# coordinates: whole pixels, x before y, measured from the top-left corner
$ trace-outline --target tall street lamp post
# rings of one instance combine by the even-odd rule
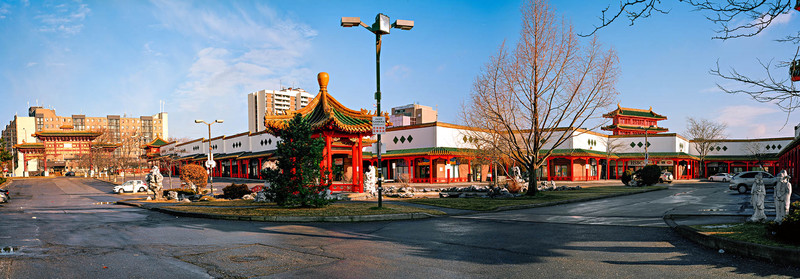
[[[362,22],[359,17],[341,17],[341,27],[350,27],[361,26],[375,34],[376,42],[376,91],[375,95],[377,114],[378,117],[382,116],[381,111],[380,72],[380,63],[381,43],[382,35],[389,35],[391,27],[403,30],[411,30],[414,26],[414,22],[410,20],[397,20],[393,23],[390,23],[390,18],[386,15],[380,13],[376,15],[375,22],[370,26]],[[383,179],[381,167],[381,133],[377,134],[377,141],[378,179],[377,183],[378,193],[378,208],[382,207],[382,181]]]
[[[215,123],[223,123],[223,120],[218,119],[213,122],[208,123],[203,120],[197,119],[199,120],[195,120],[195,123],[202,123],[208,125],[208,159],[205,164],[207,170],[210,188],[212,197],[214,196],[213,179],[212,175],[212,171],[216,164],[213,159],[211,141],[211,125]]]

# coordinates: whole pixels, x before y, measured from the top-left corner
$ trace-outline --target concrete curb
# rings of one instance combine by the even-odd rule
[[[714,249],[723,249],[724,251],[748,257],[755,258],[781,264],[796,266],[800,266],[800,249],[792,249],[745,242],[729,239],[713,235],[704,234],[691,227],[683,225],[679,225],[674,221],[674,217],[685,217],[682,215],[678,215],[667,214],[663,218],[666,223],[681,236],[701,245]]]
[[[117,204],[133,206],[156,211],[176,216],[215,219],[227,220],[248,221],[273,222],[363,222],[386,221],[411,220],[424,219],[434,217],[434,215],[423,213],[406,213],[392,214],[370,215],[331,216],[240,216],[200,213],[188,212],[174,210],[153,206],[146,206],[142,204],[123,201],[118,201]]]
[[[13,182],[13,179],[11,178],[6,178],[6,181],[4,183],[0,184],[0,189],[6,189],[8,186],[9,185]]]
[[[578,202],[582,202],[595,200],[609,198],[645,193],[655,191],[665,190],[669,189],[669,185],[665,188],[661,189],[650,189],[632,192],[612,194],[603,196],[592,197],[551,202],[536,204],[515,205],[509,206],[500,207],[494,210],[486,211],[476,211],[480,213],[487,212],[495,212],[513,210],[525,209],[543,207],[565,204],[573,203]]]

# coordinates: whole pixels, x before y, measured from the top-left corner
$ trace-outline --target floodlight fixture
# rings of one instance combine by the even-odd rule
[[[392,27],[403,30],[411,30],[414,26],[414,21],[410,20],[396,20],[395,23],[392,24]]]
[[[341,17],[341,21],[340,25],[343,27],[353,27],[361,25],[362,21],[361,23],[360,17]]]
[[[377,34],[382,34],[380,35],[388,34],[390,33],[391,25],[390,19],[387,15],[380,13],[376,16],[375,22],[373,25],[372,30]]]

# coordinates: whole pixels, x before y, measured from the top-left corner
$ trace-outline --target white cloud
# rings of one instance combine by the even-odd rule
[[[2,19],[6,18],[7,15],[10,14],[10,9],[9,11],[10,5],[7,3],[1,3],[0,6],[0,19]]]
[[[160,19],[162,27],[179,32],[203,46],[196,54],[194,61],[189,67],[184,80],[178,87],[172,104],[177,104],[177,113],[173,115],[175,120],[184,122],[196,117],[217,117],[225,119],[227,127],[233,127],[231,132],[239,132],[246,129],[246,94],[263,89],[278,89],[281,82],[286,83],[300,82],[313,79],[312,71],[307,68],[305,58],[316,32],[307,26],[287,18],[280,17],[278,13],[265,6],[258,6],[254,9],[217,10],[193,7],[194,2],[154,1],[157,8],[156,17]],[[183,131],[177,126],[174,135],[193,133],[195,129]],[[177,119],[184,116],[187,120]],[[255,19],[251,15],[258,15]]]
[[[725,107],[719,110],[717,118],[715,120],[728,125],[728,136],[734,138],[749,138],[774,137],[783,126],[784,119],[775,116],[782,113],[781,111],[768,104],[763,105],[741,105]]]
[[[26,67],[32,67],[38,64],[37,62],[31,62],[27,63]]]
[[[70,2],[55,6],[45,5],[49,12],[35,17],[42,23],[38,30],[44,32],[59,33],[67,35],[73,35],[79,33],[84,27],[83,22],[91,11],[87,5],[79,2]]]
[[[163,55],[162,53],[155,50],[151,47],[152,42],[148,42],[143,45],[143,52],[145,55],[152,56],[159,56]]]

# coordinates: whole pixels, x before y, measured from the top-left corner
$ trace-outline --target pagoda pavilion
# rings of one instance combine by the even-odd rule
[[[603,115],[604,118],[612,118],[613,120],[612,125],[601,127],[601,130],[612,131],[614,135],[629,135],[654,134],[668,132],[668,128],[658,127],[657,122],[662,120],[666,120],[668,117],[653,112],[651,107],[647,110],[628,108],[623,108],[618,103],[618,108],[615,110]]]
[[[332,180],[331,191],[363,192],[363,164],[362,151],[366,138],[372,135],[372,120],[373,114],[364,109],[357,111],[345,107],[328,93],[327,88],[329,77],[327,73],[321,71],[318,75],[320,90],[316,96],[306,107],[280,115],[272,114],[265,115],[265,125],[268,131],[274,131],[286,128],[290,119],[298,112],[309,123],[314,130],[315,134],[312,138],[323,138],[325,143],[321,165],[322,173],[327,173],[329,182]],[[386,118],[388,124],[388,114],[384,114]]]

